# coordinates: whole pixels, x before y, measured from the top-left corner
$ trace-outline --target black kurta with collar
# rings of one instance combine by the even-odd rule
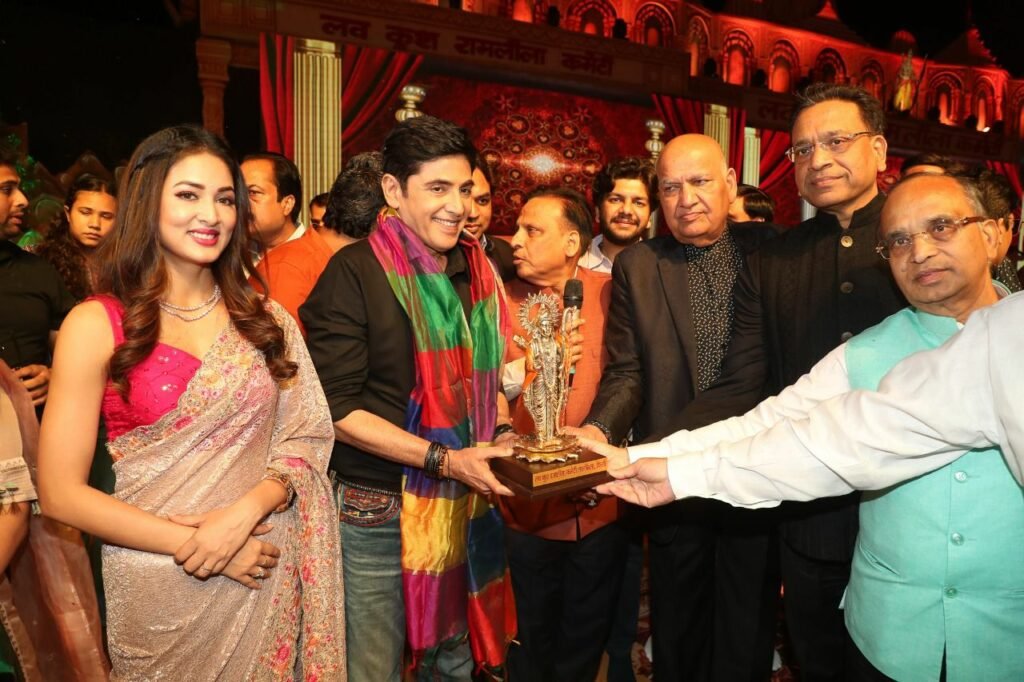
[[[893,280],[887,263],[875,252],[880,215],[885,199],[881,194],[853,215],[849,228],[842,228],[835,216],[822,212],[768,243],[750,257],[736,288],[734,334],[719,380],[689,407],[684,418],[687,428],[695,428],[748,411],[760,401],[795,382],[829,352],[853,336],[906,306],[906,301]],[[858,530],[857,511],[858,494],[845,497],[787,505],[781,532],[791,547],[810,558],[834,561],[849,561]]]

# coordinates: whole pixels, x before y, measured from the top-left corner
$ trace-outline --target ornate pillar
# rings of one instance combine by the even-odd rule
[[[298,39],[294,56],[295,154],[294,160],[300,172],[303,184],[304,198],[301,217],[304,222],[308,219],[308,200],[314,196],[329,190],[341,167],[342,122],[341,117],[341,62],[339,48],[333,42],[307,39]]]
[[[759,186],[760,180],[760,137],[756,128],[749,127],[745,127],[744,132],[744,144],[743,167],[742,176],[740,180],[741,183],[754,186]]]
[[[720,144],[724,158],[729,159],[729,127],[728,108],[722,105],[712,104],[705,109],[704,126],[704,134],[713,138]]]
[[[224,91],[229,79],[228,66],[231,56],[231,44],[223,40],[201,37],[196,40],[196,51],[198,66],[198,73],[202,94],[202,113],[204,128],[223,137],[224,131]]]

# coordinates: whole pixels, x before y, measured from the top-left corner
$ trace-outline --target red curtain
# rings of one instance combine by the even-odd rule
[[[282,154],[290,158],[294,157],[294,93],[293,72],[294,38],[282,35],[261,33],[259,43],[260,55],[260,93],[261,111],[265,136],[265,150]]]
[[[1012,162],[988,160],[986,165],[994,171],[1005,176],[1009,180],[1019,198],[1022,193],[1022,184],[1018,165]]]
[[[784,156],[791,143],[790,133],[784,131],[760,130],[761,140],[760,187],[775,200],[776,206],[774,221],[777,225],[790,226],[800,223],[800,210],[793,164]]]
[[[360,146],[371,124],[378,116],[390,116],[395,108],[400,91],[410,81],[423,59],[422,55],[415,55],[403,52],[394,52],[345,44],[342,57],[342,83],[343,157],[366,150]]]
[[[746,113],[741,107],[729,107],[728,111],[729,121],[729,154],[728,165],[735,170],[738,183],[742,176],[742,167],[744,156]]]
[[[793,165],[784,154],[791,145],[790,133],[783,131],[761,130],[761,140],[760,187],[765,188],[772,187],[779,184],[786,175],[793,175]]]
[[[666,125],[666,132],[665,139],[668,140],[676,136],[688,133],[703,133],[705,105],[701,101],[671,96],[654,94],[653,99],[659,115]]]
[[[422,56],[345,44],[342,55],[342,133],[343,157],[364,150],[359,146],[371,123],[380,116],[389,114],[396,107],[399,92],[409,82],[422,60]],[[261,110],[265,133],[265,148],[294,159],[294,99],[293,66],[295,46],[294,37],[263,33],[260,37],[260,88]]]

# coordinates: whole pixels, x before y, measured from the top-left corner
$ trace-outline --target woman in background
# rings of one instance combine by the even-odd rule
[[[100,245],[112,230],[117,207],[117,201],[113,186],[107,181],[91,174],[83,174],[72,183],[64,204],[64,215],[59,224],[36,249],[36,253],[50,262],[61,276],[68,290],[79,300],[87,298],[93,291],[98,268],[95,256]]]
[[[136,148],[122,179],[115,229],[100,253],[99,295],[74,308],[58,335],[50,398],[42,426],[38,490],[44,513],[105,540],[103,561],[113,679],[292,679],[299,671],[308,679],[332,680],[345,678],[343,604],[337,517],[325,472],[334,436],[327,406],[296,325],[280,306],[256,294],[247,283],[249,204],[240,169],[221,139],[198,127],[178,126],[151,135]],[[108,427],[117,485],[111,497],[88,486],[87,479],[100,412]]]

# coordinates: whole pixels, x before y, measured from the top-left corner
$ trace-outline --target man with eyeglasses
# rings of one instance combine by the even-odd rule
[[[879,218],[885,199],[878,190],[876,178],[886,163],[885,116],[880,102],[866,91],[852,86],[813,83],[798,98],[792,121],[792,147],[788,150],[801,196],[817,208],[817,215],[769,242],[750,258],[736,286],[734,334],[718,381],[688,407],[681,423],[686,428],[697,428],[745,412],[799,378],[834,347],[904,307],[906,302],[874,248]],[[840,603],[848,579],[857,531],[857,493],[846,497],[785,506],[767,514],[778,526],[778,559],[785,591],[785,615],[794,653],[804,681],[844,680],[846,637]],[[772,613],[771,603],[762,608]]]
[[[970,175],[976,179],[983,199],[987,217],[994,218],[1002,229],[1000,245],[993,268],[993,277],[998,286],[1004,287],[1008,293],[1014,293],[1022,290],[1015,259],[1009,257],[1014,234],[1015,223],[1013,214],[1015,208],[1019,203],[1019,197],[1006,177],[982,166],[968,166],[944,155],[933,153],[923,153],[906,159],[901,168],[901,175],[906,176],[916,173],[929,172]]]
[[[616,475],[634,476],[605,489],[633,502],[652,504],[697,494],[752,508],[867,489],[860,508],[861,527],[844,609],[852,641],[848,654],[848,680],[1024,679],[1024,572],[1024,497],[1021,493],[1021,453],[1000,451],[1021,433],[1020,413],[1005,415],[1012,400],[994,401],[1001,374],[984,369],[991,350],[983,325],[996,318],[1008,323],[1012,300],[985,312],[999,298],[988,265],[999,246],[1000,230],[995,219],[983,217],[984,203],[977,181],[963,176],[916,174],[895,186],[883,211],[879,250],[911,305],[832,351],[798,382],[743,416],[691,432],[679,432],[656,444],[629,449],[630,460],[654,456]],[[942,349],[955,360],[937,366],[934,358],[888,373],[905,357],[940,346],[956,334],[971,317],[970,329]],[[869,394],[839,405],[839,395],[881,388],[890,398]],[[601,451],[618,459],[624,453]]]

